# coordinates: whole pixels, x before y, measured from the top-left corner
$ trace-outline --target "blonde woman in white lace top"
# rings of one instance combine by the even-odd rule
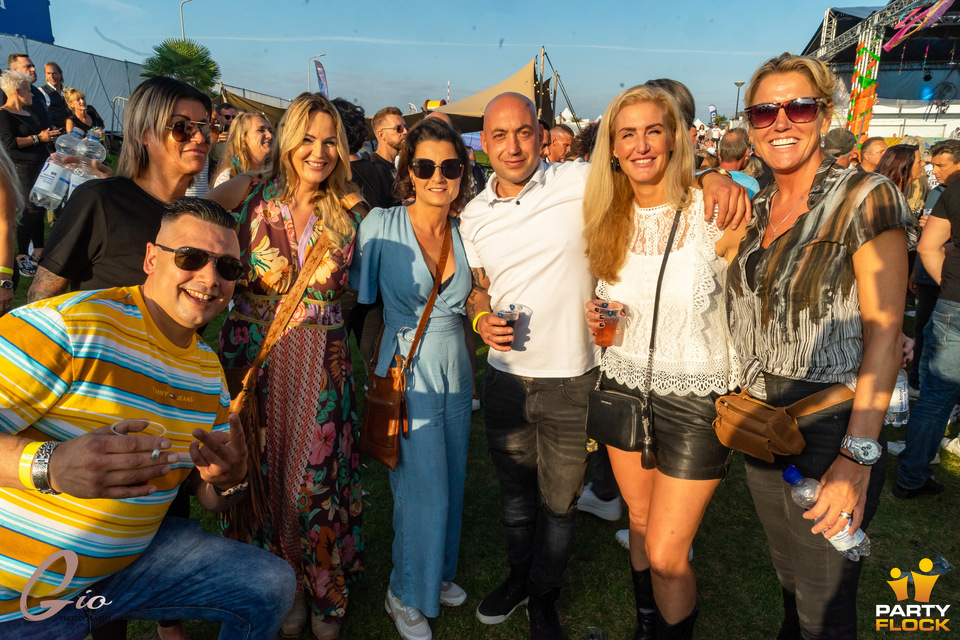
[[[625,91],[614,99],[602,118],[584,198],[585,232],[590,269],[598,281],[597,299],[588,303],[588,321],[594,331],[600,326],[597,308],[605,299],[622,303],[625,309],[615,346],[605,349],[601,364],[601,387],[638,395],[650,387],[660,462],[656,470],[642,470],[639,453],[608,448],[611,465],[630,513],[630,551],[637,605],[638,627],[635,638],[652,638],[654,625],[670,629],[670,637],[690,638],[697,613],[695,580],[687,554],[711,496],[725,474],[730,452],[717,441],[712,426],[715,398],[735,386],[739,369],[729,341],[723,294],[726,271],[744,231],[721,230],[705,216],[701,192],[694,188],[694,162],[690,141],[672,98],[661,90],[640,86]],[[647,379],[648,351],[657,278],[677,210],[681,215],[662,284],[652,375]]]

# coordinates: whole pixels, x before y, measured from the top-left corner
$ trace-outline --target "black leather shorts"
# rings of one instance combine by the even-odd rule
[[[679,479],[700,480],[723,479],[730,464],[732,451],[720,443],[711,424],[716,416],[715,401],[719,394],[712,393],[707,396],[665,394],[651,393],[655,435],[657,440],[659,461],[658,470],[665,475]],[[626,387],[603,375],[600,387],[638,396],[642,395],[639,390]]]

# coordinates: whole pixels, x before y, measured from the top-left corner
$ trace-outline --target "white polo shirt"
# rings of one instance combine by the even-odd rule
[[[492,176],[483,191],[467,205],[461,216],[460,232],[471,268],[484,268],[490,281],[490,293],[494,310],[502,303],[520,303],[529,309],[529,325],[518,322],[513,350],[506,352],[489,350],[488,364],[499,370],[516,375],[540,378],[573,377],[581,375],[599,364],[600,350],[594,344],[585,320],[585,303],[594,297],[595,282],[589,272],[585,249],[582,203],[585,184],[590,165],[582,162],[554,163],[541,162],[530,180],[516,198],[500,198],[496,193],[497,176]]]

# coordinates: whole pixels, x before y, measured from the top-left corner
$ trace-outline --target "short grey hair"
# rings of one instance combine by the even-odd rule
[[[9,70],[0,74],[0,89],[6,94],[10,94],[21,88],[29,88],[33,82],[30,77],[22,73],[13,70]]]

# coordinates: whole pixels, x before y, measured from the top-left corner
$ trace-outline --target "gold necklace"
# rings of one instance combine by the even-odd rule
[[[778,231],[781,226],[790,218],[804,199],[802,194],[801,197],[790,211],[778,224],[774,225],[771,217],[771,225],[773,232],[773,237],[775,240],[778,236]],[[779,197],[780,193],[778,190],[777,194]]]

